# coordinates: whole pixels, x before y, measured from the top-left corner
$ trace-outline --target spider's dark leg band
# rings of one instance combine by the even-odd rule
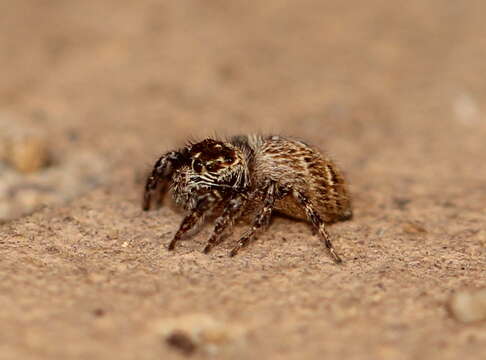
[[[176,244],[184,235],[186,233],[194,227],[198,222],[206,213],[206,212],[212,208],[216,200],[213,196],[208,196],[201,200],[198,204],[183,220],[179,228],[174,237],[168,246],[168,250],[173,250]]]
[[[153,168],[151,175],[147,179],[144,192],[143,199],[142,207],[144,211],[150,210],[152,195],[161,181],[167,180],[171,175],[175,167],[178,166],[181,161],[183,155],[181,153],[173,151],[166,154],[158,159]],[[161,193],[158,201],[161,201],[163,194]]]
[[[268,224],[271,215],[277,199],[283,197],[284,194],[282,193],[277,194],[277,186],[275,183],[271,183],[268,187],[266,193],[264,201],[263,206],[257,214],[249,230],[244,234],[230,253],[231,257],[235,256],[241,248],[246,247],[254,237],[257,230],[264,226]]]
[[[147,178],[147,180],[143,197],[142,209],[145,211],[149,210],[151,205],[151,201],[152,193],[157,186],[160,178],[159,177],[155,177],[152,175]]]
[[[198,223],[199,219],[203,216],[203,212],[197,209],[195,209],[184,218],[177,232],[168,246],[168,250],[172,250],[174,249],[177,242],[181,239],[183,235],[191,229]]]
[[[205,254],[209,253],[212,248],[217,245],[221,242],[221,236],[224,231],[229,225],[236,220],[241,213],[242,209],[246,203],[247,200],[242,196],[238,194],[237,196],[230,200],[224,209],[222,214],[216,220],[216,224],[212,234],[207,243],[203,251]]]
[[[330,254],[336,263],[342,263],[342,259],[340,257],[336,252],[332,243],[330,239],[330,236],[325,227],[325,223],[320,216],[314,209],[311,203],[307,197],[303,194],[294,190],[293,195],[303,208],[308,218],[312,223],[315,229],[317,230]]]

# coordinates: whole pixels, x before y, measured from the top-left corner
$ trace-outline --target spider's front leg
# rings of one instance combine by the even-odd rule
[[[295,190],[294,189],[293,194],[294,197],[304,210],[308,218],[318,232],[322,239],[329,252],[336,263],[342,263],[341,257],[337,254],[331,241],[330,236],[325,227],[325,223],[320,216],[313,206],[309,199],[302,193]]]
[[[239,192],[229,200],[225,206],[222,214],[216,219],[215,224],[216,222],[213,232],[206,245],[203,251],[205,254],[209,253],[212,248],[220,243],[222,234],[234,221],[236,221],[241,214],[241,210],[243,209],[247,202],[247,198]]]
[[[265,188],[263,192],[264,196],[263,205],[256,215],[249,230],[241,237],[237,244],[230,253],[231,257],[235,256],[241,248],[246,247],[254,237],[257,230],[269,223],[272,212],[275,206],[275,202],[283,197],[290,191],[286,189],[278,186],[278,184],[274,182],[270,182]]]
[[[185,156],[183,152],[172,151],[164,155],[158,159],[153,168],[151,175],[147,179],[144,191],[142,207],[144,211],[150,210],[152,196],[161,182],[164,189],[161,189],[159,195],[159,201],[161,200],[165,188],[165,186],[172,175],[175,169],[181,165]]]
[[[214,208],[214,207],[221,198],[219,194],[208,193],[204,197],[199,200],[197,204],[183,220],[178,230],[171,241],[168,246],[168,250],[173,250],[175,246],[178,241],[202,219],[207,212]]]

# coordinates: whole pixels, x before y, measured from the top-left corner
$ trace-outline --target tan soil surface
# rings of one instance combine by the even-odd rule
[[[167,359],[185,356],[254,359],[478,359],[486,354],[486,322],[463,324],[451,317],[445,304],[458,289],[484,287],[486,263],[486,142],[486,1],[271,1],[100,1],[0,1],[0,110],[25,126],[36,125],[48,131],[54,152],[90,149],[106,162],[108,183],[64,205],[51,205],[30,216],[0,224],[0,359]],[[181,214],[167,207],[144,214],[140,209],[141,179],[159,154],[184,142],[187,137],[259,131],[299,136],[331,152],[348,175],[354,197],[355,219],[329,227],[336,247],[345,260],[343,267],[334,264],[307,224],[276,217],[269,230],[236,258],[226,256],[243,228],[236,228],[233,236],[207,256],[200,252],[212,228],[208,226],[170,254],[164,249],[181,220]],[[169,333],[176,323],[200,334],[196,340]]]

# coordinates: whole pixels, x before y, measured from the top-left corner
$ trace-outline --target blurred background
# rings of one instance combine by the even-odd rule
[[[180,145],[190,136],[198,138],[206,135],[263,132],[283,133],[308,139],[335,155],[353,174],[353,184],[364,170],[367,178],[395,172],[410,177],[436,176],[462,181],[466,177],[475,177],[478,163],[469,160],[482,154],[482,139],[486,130],[485,120],[486,27],[484,23],[485,4],[481,1],[356,1],[272,1],[256,2],[212,0],[208,1],[93,1],[0,1],[0,129],[3,143],[28,142],[15,151],[0,150],[1,172],[11,171],[5,163],[28,161],[35,163],[16,166],[39,168],[50,159],[53,164],[49,174],[26,185],[32,196],[17,194],[21,178],[14,174],[4,175],[4,186],[0,190],[0,219],[15,216],[41,203],[68,198],[108,178],[119,166],[139,170],[149,166],[155,157],[169,148]],[[37,133],[45,140],[25,141],[25,133]],[[6,205],[7,199],[25,204],[18,209]],[[50,186],[63,190],[61,195],[49,191]],[[30,153],[43,154],[38,160]],[[425,167],[427,175],[417,174]]]
[[[0,1],[0,127],[5,137],[21,136],[4,134],[42,131],[49,144],[26,144],[33,149],[18,149],[16,157],[49,151],[60,167],[75,161],[70,171],[81,172],[74,177],[55,181],[42,179],[42,186],[61,188],[66,198],[108,176],[107,166],[141,168],[151,163],[158,154],[182,143],[187,137],[248,132],[270,132],[288,134],[305,138],[336,154],[347,165],[352,162],[359,168],[369,161],[377,166],[394,164],[402,167],[388,172],[406,172],[410,177],[421,176],[412,171],[427,166],[438,167],[442,161],[459,161],[454,166],[434,168],[442,176],[473,176],[476,169],[467,167],[467,157],[478,156],[486,126],[484,117],[486,30],[484,23],[485,5],[480,1],[410,1],[405,4],[395,1],[340,2],[332,1],[270,1],[249,3],[241,1],[94,1],[72,2],[49,0],[20,2]],[[14,194],[10,187],[0,195],[28,204],[48,201],[55,196],[44,190],[38,201],[31,196]],[[2,204],[0,218],[21,211]],[[5,182],[18,184],[19,179],[12,174]],[[93,162],[94,171],[78,170]],[[42,163],[48,160],[44,154],[42,159],[24,160]],[[61,160],[66,151],[72,151],[68,159]],[[52,168],[50,177],[60,177]]]
[[[0,222],[6,222],[10,232],[42,237],[35,242],[11,236],[10,272],[31,280],[28,291],[23,277],[7,283],[4,293],[17,294],[3,323],[11,325],[12,342],[23,341],[23,331],[38,319],[16,303],[38,296],[44,302],[37,318],[57,324],[52,333],[44,333],[41,325],[26,342],[28,349],[43,349],[61,334],[73,344],[83,330],[92,335],[88,343],[79,343],[78,355],[91,346],[104,349],[103,339],[133,349],[147,345],[143,324],[161,311],[214,306],[213,299],[227,290],[223,283],[203,274],[195,280],[163,278],[160,268],[168,272],[187,267],[160,250],[156,234],[173,231],[180,217],[169,212],[140,214],[139,205],[143,176],[160,154],[183,144],[190,137],[258,132],[292,135],[317,145],[335,157],[350,181],[355,205],[355,220],[332,228],[341,237],[335,244],[353,264],[352,273],[320,270],[327,263],[317,242],[261,243],[245,256],[262,256],[249,263],[204,260],[191,253],[185,255],[198,262],[190,271],[206,266],[211,272],[220,270],[243,282],[237,293],[228,294],[224,316],[236,318],[248,288],[261,300],[244,303],[253,310],[246,320],[256,326],[256,347],[268,355],[273,353],[260,339],[278,333],[269,343],[278,346],[282,337],[289,341],[278,349],[299,358],[301,349],[318,357],[323,347],[307,340],[313,336],[326,343],[329,354],[352,354],[397,355],[395,344],[428,355],[446,343],[452,354],[474,354],[474,332],[462,333],[437,306],[449,288],[475,284],[484,268],[486,181],[485,153],[486,125],[486,2],[481,0],[339,1],[284,0],[246,1],[216,0],[199,1],[113,0],[0,0]],[[93,331],[89,320],[79,326],[77,315],[98,301],[121,311]],[[261,273],[259,262],[286,275],[270,285],[280,288],[283,296],[265,294],[253,281]],[[282,220],[275,225],[278,236],[310,237],[306,228]],[[10,221],[41,208],[75,199],[64,208],[49,210],[23,225]],[[327,320],[306,333],[300,326],[307,315],[299,310],[312,306],[312,314]],[[336,277],[325,279],[333,304],[308,295],[307,290],[322,288],[323,276],[336,273]],[[65,314],[59,317],[43,294],[50,285]],[[124,267],[125,261],[144,270],[139,279]],[[153,283],[160,298],[146,296],[143,287]],[[106,295],[86,295],[101,283]],[[46,229],[43,224],[61,219],[67,223]],[[161,279],[172,284],[173,294],[167,295]],[[57,274],[70,274],[59,289]],[[138,308],[140,298],[148,299],[143,311]],[[278,323],[270,331],[261,321]],[[354,326],[333,330],[349,320]],[[30,277],[42,273],[48,283]],[[124,335],[113,331],[126,325]],[[358,302],[357,313],[347,313]],[[25,328],[15,325],[21,317]],[[359,299],[351,298],[358,288]]]

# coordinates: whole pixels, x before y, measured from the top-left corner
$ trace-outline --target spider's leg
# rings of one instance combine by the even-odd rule
[[[205,214],[213,208],[216,204],[217,200],[220,200],[220,197],[215,196],[211,192],[204,197],[198,201],[197,205],[186,215],[181,224],[178,230],[171,241],[168,246],[168,250],[173,250],[177,242],[190,230],[203,218]]]
[[[268,225],[276,201],[284,197],[288,191],[283,189],[279,189],[277,184],[275,182],[271,182],[266,188],[264,198],[263,205],[256,215],[249,230],[241,237],[237,244],[230,253],[230,256],[234,256],[238,253],[240,249],[247,246],[254,237],[257,230],[266,225]]]
[[[144,211],[150,210],[152,196],[160,182],[165,182],[169,180],[175,168],[179,167],[183,160],[184,154],[181,152],[173,151],[164,155],[158,159],[153,168],[151,175],[147,178],[146,183],[144,190],[143,200],[142,207]],[[158,197],[159,197],[158,201],[160,202],[162,198],[163,194],[159,192]],[[165,185],[164,183],[161,192],[165,190]]]
[[[309,199],[305,195],[298,191],[294,191],[293,194],[294,197],[304,210],[308,218],[313,225],[313,226],[319,234],[333,259],[337,263],[342,263],[341,257],[337,254],[331,241],[330,236],[325,227],[325,224],[321,217],[315,209]]]
[[[203,251],[205,254],[209,253],[212,248],[217,245],[221,242],[221,236],[225,229],[226,229],[235,221],[236,221],[241,214],[241,210],[245,207],[244,206],[247,202],[246,198],[240,194],[238,194],[229,200],[225,206],[222,214],[217,218],[215,222],[215,226],[213,232],[206,245]]]

